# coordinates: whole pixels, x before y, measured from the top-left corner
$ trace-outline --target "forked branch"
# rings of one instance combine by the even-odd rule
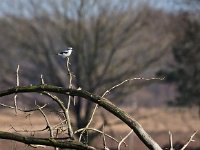
[[[16,93],[20,93],[35,92],[40,93],[45,91],[49,92],[53,92],[67,95],[74,96],[78,96],[95,103],[107,110],[114,115],[120,119],[130,127],[136,134],[140,139],[149,149],[154,150],[162,150],[162,149],[150,136],[142,127],[137,121],[125,112],[116,106],[107,99],[97,95],[95,95],[86,91],[79,89],[74,89],[68,88],[68,89],[60,87],[49,85],[37,85],[33,86],[30,86],[16,87],[3,91],[0,92],[0,97]]]

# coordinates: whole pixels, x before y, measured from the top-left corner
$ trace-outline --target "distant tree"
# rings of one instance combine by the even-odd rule
[[[200,94],[200,41],[200,22],[197,20],[193,18],[188,14],[187,13],[183,13],[177,17],[177,25],[176,29],[179,31],[176,31],[176,38],[173,45],[172,46],[172,51],[176,64],[171,65],[170,70],[171,71],[161,71],[157,74],[160,75],[166,75],[167,79],[167,82],[172,82],[176,84],[179,94],[176,99],[176,104],[181,105],[193,105],[200,104],[200,98],[199,100]]]
[[[133,7],[132,1],[127,0],[126,3],[118,1],[114,3],[110,1],[81,0],[75,1],[68,1],[64,0],[58,1],[48,0],[50,1],[21,1],[18,6],[17,0],[15,3],[8,3],[8,8],[12,7],[9,5],[15,5],[15,13],[5,13],[0,25],[1,35],[1,43],[6,43],[1,45],[2,51],[3,49],[8,53],[13,53],[7,56],[14,56],[8,60],[13,64],[6,64],[16,68],[16,62],[20,62],[21,68],[24,68],[24,80],[31,84],[37,83],[35,72],[43,74],[46,83],[50,83],[61,86],[65,86],[67,81],[65,79],[66,73],[64,67],[64,61],[54,55],[60,50],[68,46],[74,47],[74,51],[69,59],[73,65],[72,71],[75,76],[73,81],[74,86],[86,89],[91,92],[100,93],[100,95],[106,90],[116,84],[128,78],[139,76],[141,73],[155,70],[152,68],[167,51],[171,38],[171,34],[162,32],[163,27],[168,20],[163,19],[161,11],[155,12],[146,6]],[[88,122],[94,106],[91,102],[85,102],[78,99],[75,106],[74,112],[78,129],[84,127]],[[112,96],[119,100],[121,98],[131,93],[141,85],[129,84],[129,86],[125,86],[121,89],[113,92]],[[159,21],[158,17],[162,18],[162,27]],[[156,21],[152,21],[157,13]],[[7,61],[6,56],[3,61]],[[158,26],[155,26],[156,22]]]

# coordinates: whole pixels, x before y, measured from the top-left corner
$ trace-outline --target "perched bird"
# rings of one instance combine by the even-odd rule
[[[62,56],[60,57],[66,58],[70,56],[73,50],[72,51],[72,47],[68,47],[67,49],[63,51],[58,53],[57,55]]]

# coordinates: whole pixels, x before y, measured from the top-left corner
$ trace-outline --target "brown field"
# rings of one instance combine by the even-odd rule
[[[168,131],[171,131],[173,135],[173,142],[177,144],[186,143],[194,131],[200,130],[200,119],[198,115],[198,108],[169,108],[165,107],[155,108],[146,108],[145,107],[132,110],[131,108],[126,108],[124,109],[139,122],[143,127],[159,144],[163,146],[168,144],[169,140]],[[5,109],[1,110],[0,117],[0,130],[5,131],[14,132],[14,130],[24,130],[22,131],[31,130],[42,129],[46,127],[45,121],[43,117],[38,113],[33,113],[30,118],[28,114],[22,114],[20,113],[16,116],[13,111]],[[119,120],[115,117],[107,112],[103,111],[104,117],[107,122],[107,124],[105,128],[105,132],[113,136],[119,140],[129,133],[130,129]],[[138,139],[135,134],[131,134],[126,140],[127,147],[122,146],[121,149],[124,150],[145,150],[147,149]],[[5,140],[0,140],[0,150],[11,150],[15,149],[30,150],[35,149],[28,146],[16,142]],[[195,137],[195,142],[190,143],[189,148],[195,148],[200,149],[200,132]],[[102,116],[99,110],[97,114],[96,114],[94,122],[98,122],[95,126],[102,126]],[[107,146],[112,149],[117,149],[117,144],[113,141],[107,138],[106,137]],[[97,138],[93,141],[92,145],[96,146],[101,147],[102,143],[102,137],[97,135]],[[53,113],[49,113],[48,116],[51,115],[50,120],[51,124],[55,124],[59,121]],[[35,136],[44,136],[45,132],[40,135]],[[53,149],[47,147],[48,150]],[[45,149],[43,148],[37,148],[40,149]],[[30,134],[31,133],[25,133]]]

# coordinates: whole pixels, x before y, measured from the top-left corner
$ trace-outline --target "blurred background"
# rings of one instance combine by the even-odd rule
[[[60,86],[67,87],[68,80],[65,67],[65,61],[55,54],[68,47],[73,47],[74,50],[70,58],[71,68],[74,75],[73,84],[75,88],[81,87],[81,88],[96,94],[101,95],[108,89],[126,79],[137,77],[143,77],[149,79],[153,77],[157,77],[164,78],[164,80],[136,80],[128,82],[112,91],[107,97],[114,103],[122,108],[135,117],[158,143],[165,147],[168,143],[168,130],[172,131],[174,135],[174,141],[177,147],[184,143],[192,134],[196,130],[200,130],[200,17],[200,2],[195,0],[102,0],[41,0],[0,0],[0,88],[5,89],[16,85],[16,70],[18,63],[20,66],[20,85],[40,84],[40,76],[43,75],[45,83]],[[106,111],[99,109],[96,118],[101,121],[92,124],[100,129],[102,122],[106,125],[106,131],[118,137],[125,135],[129,132],[129,128],[124,126],[121,122],[111,115],[109,116]],[[94,104],[77,98],[76,105],[72,107],[73,123],[73,128],[80,128],[85,127],[90,118]],[[18,104],[21,107],[32,108],[35,98],[39,104],[49,103],[48,109],[52,110],[56,110],[54,103],[39,95],[27,94],[19,95]],[[145,147],[140,143],[135,135],[131,135],[127,143],[129,147],[123,149],[145,149]],[[0,98],[1,103],[13,105],[13,97]],[[191,148],[200,148],[200,134],[196,135],[197,142],[191,144]],[[114,149],[117,147],[110,140],[110,148]],[[1,107],[2,114],[8,114],[3,107]],[[10,129],[5,125],[1,129]]]

